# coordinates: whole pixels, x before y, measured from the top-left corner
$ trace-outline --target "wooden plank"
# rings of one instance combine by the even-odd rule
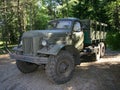
[[[101,23],[100,22],[87,19],[83,20],[80,20],[82,24],[82,26],[84,29],[83,28],[84,36],[84,43],[87,44],[92,44],[93,41],[100,41],[105,39],[106,37],[105,27],[107,27],[107,24]]]

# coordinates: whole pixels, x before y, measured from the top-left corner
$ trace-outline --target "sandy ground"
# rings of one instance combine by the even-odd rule
[[[14,60],[10,60],[9,56],[7,55],[1,55],[0,58],[0,90],[120,90],[120,52],[115,52],[108,50],[104,58],[100,59],[100,61],[94,62],[84,62],[76,67],[73,78],[68,82],[64,84],[60,85],[56,85],[52,83],[48,80],[44,70],[43,70],[40,68],[36,71],[32,73],[28,74],[24,74],[20,72],[17,68]]]

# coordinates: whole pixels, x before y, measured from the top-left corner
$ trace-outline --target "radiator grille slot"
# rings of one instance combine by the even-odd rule
[[[33,49],[33,38],[23,38],[23,48],[24,54],[27,54],[32,55],[34,50]]]

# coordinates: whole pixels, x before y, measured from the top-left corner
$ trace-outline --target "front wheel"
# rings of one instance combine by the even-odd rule
[[[48,63],[46,66],[46,73],[51,81],[54,83],[58,84],[62,84],[65,83],[71,79],[73,75],[74,67],[74,61],[73,57],[69,52],[65,51],[61,51],[57,56],[50,56]]]
[[[38,67],[39,65],[32,63],[27,62],[18,60],[16,60],[16,64],[19,70],[23,73],[29,73],[35,71]]]

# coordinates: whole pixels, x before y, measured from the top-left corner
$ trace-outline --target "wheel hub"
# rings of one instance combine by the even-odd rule
[[[65,73],[68,67],[69,66],[65,63],[61,63],[60,67],[59,68],[60,73]]]

